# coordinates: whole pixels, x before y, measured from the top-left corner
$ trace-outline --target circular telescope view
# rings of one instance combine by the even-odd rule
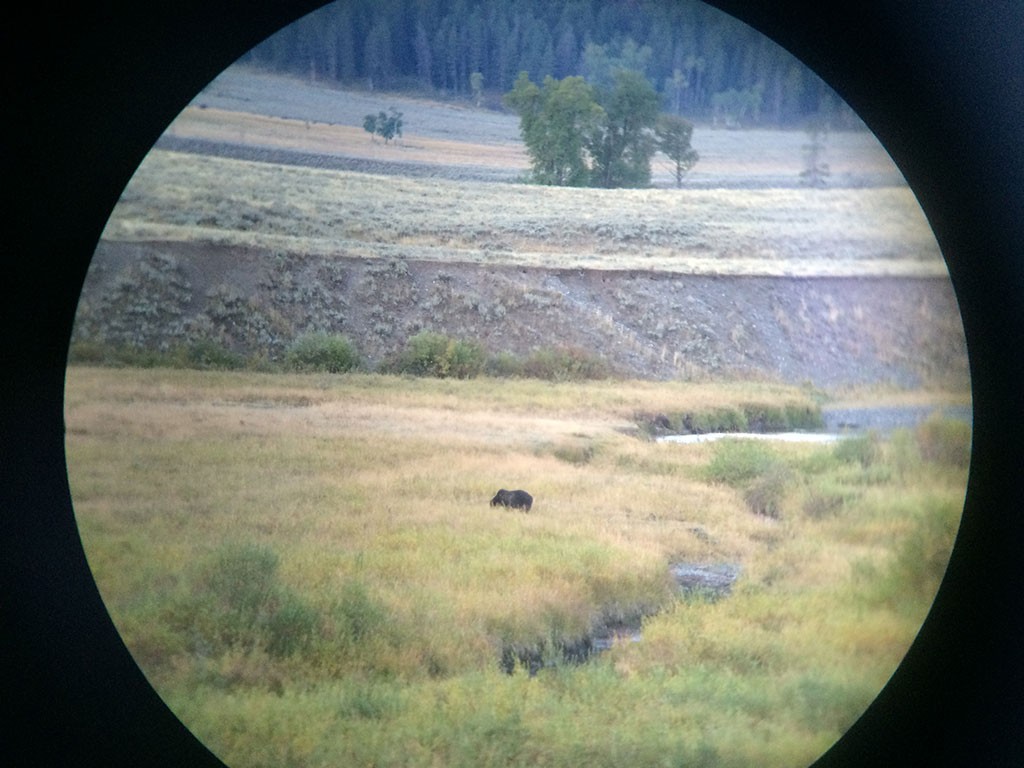
[[[944,574],[963,511],[972,440],[972,397],[963,325],[943,256],[913,191],[879,141],[837,93],[792,55],[750,27],[700,2],[339,0],[275,33],[221,73],[180,112],[139,166],[104,229],[78,304],[66,378],[67,465],[84,550],[108,611],[140,670],[182,723],[228,766],[695,766],[800,768],[819,758],[857,721],[893,675],[925,620]]]

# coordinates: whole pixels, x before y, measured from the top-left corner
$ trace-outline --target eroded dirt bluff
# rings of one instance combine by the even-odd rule
[[[313,330],[347,334],[372,365],[403,347],[409,336],[426,329],[480,341],[490,352],[522,355],[541,347],[568,346],[594,351],[624,375],[659,379],[719,376],[755,376],[828,387],[874,382],[966,388],[969,380],[962,324],[951,284],[947,278],[796,278],[695,276],[641,271],[569,270],[308,256],[204,244],[103,242],[99,245],[84,287],[75,328],[76,339],[166,347],[187,338],[212,338],[246,354],[279,355],[298,334]]]

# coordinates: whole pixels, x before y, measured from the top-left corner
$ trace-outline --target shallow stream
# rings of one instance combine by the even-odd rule
[[[972,409],[970,405],[937,407],[931,406],[892,406],[845,408],[822,408],[824,430],[814,432],[723,432],[696,434],[663,435],[656,440],[663,443],[688,444],[710,442],[726,438],[761,440],[783,442],[830,443],[846,438],[874,432],[885,434],[900,428],[911,429],[936,414],[946,418],[972,423]]]

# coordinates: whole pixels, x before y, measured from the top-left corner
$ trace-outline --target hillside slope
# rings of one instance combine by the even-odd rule
[[[408,337],[425,328],[482,342],[491,353],[525,354],[543,347],[577,347],[597,353],[622,375],[646,378],[758,377],[831,388],[851,384],[879,383],[964,389],[967,385],[966,347],[952,286],[943,278],[824,278],[722,277],[651,272],[465,265],[456,263],[292,255],[212,244],[101,242],[84,289],[75,330],[76,338],[165,348],[186,338],[209,337],[247,354],[279,355],[290,341],[307,329],[346,333],[373,364],[400,350]]]

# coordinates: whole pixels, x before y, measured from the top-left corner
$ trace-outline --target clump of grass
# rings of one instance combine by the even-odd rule
[[[959,524],[961,507],[948,498],[928,497],[913,513],[911,529],[906,536],[901,537],[890,558],[881,565],[862,563],[858,566],[859,575],[867,584],[866,591],[870,598],[897,611],[915,611],[932,600],[945,573]]]
[[[835,482],[830,476],[811,483],[802,507],[806,516],[815,521],[837,516],[860,497],[860,492]]]
[[[360,363],[360,356],[353,343],[345,335],[314,332],[299,336],[289,347],[286,354],[286,363],[290,369],[302,372],[317,372],[340,373],[356,369]]]
[[[724,440],[719,443],[711,460],[704,472],[706,478],[712,482],[721,483],[742,490],[744,499],[749,509],[756,514],[774,518],[781,517],[781,505],[791,481],[791,471],[784,461],[768,446],[752,440]]]
[[[771,448],[765,444],[752,440],[725,439],[717,444],[711,460],[704,472],[705,477],[712,482],[725,484],[735,488],[742,488],[751,481],[775,468],[780,461]]]
[[[295,592],[280,581],[278,575],[279,558],[270,548],[252,544],[230,544],[222,547],[197,581],[184,616],[189,625],[197,650],[218,653],[234,650],[246,652],[264,650],[273,658],[287,657],[309,646],[320,621],[317,611]]]
[[[790,472],[782,463],[773,463],[766,470],[750,481],[744,492],[744,499],[751,511],[762,516],[778,519],[781,515],[781,506],[790,482]]]
[[[811,403],[782,403],[749,402],[743,404],[723,406],[714,406],[677,412],[651,414],[639,414],[635,417],[642,429],[650,433],[661,432],[680,434],[732,433],[748,431],[762,433],[820,429],[824,422],[819,405]]]
[[[879,436],[875,433],[851,437],[841,440],[834,447],[832,453],[837,460],[844,463],[856,463],[865,468],[874,464],[880,457],[881,453]]]
[[[925,460],[952,467],[965,468],[969,465],[971,450],[971,426],[961,421],[933,416],[919,425],[914,432],[921,456]]]
[[[688,431],[695,433],[728,432],[737,432],[746,431],[749,427],[748,418],[742,409],[733,407],[718,407],[686,415],[682,420],[683,427]]]

